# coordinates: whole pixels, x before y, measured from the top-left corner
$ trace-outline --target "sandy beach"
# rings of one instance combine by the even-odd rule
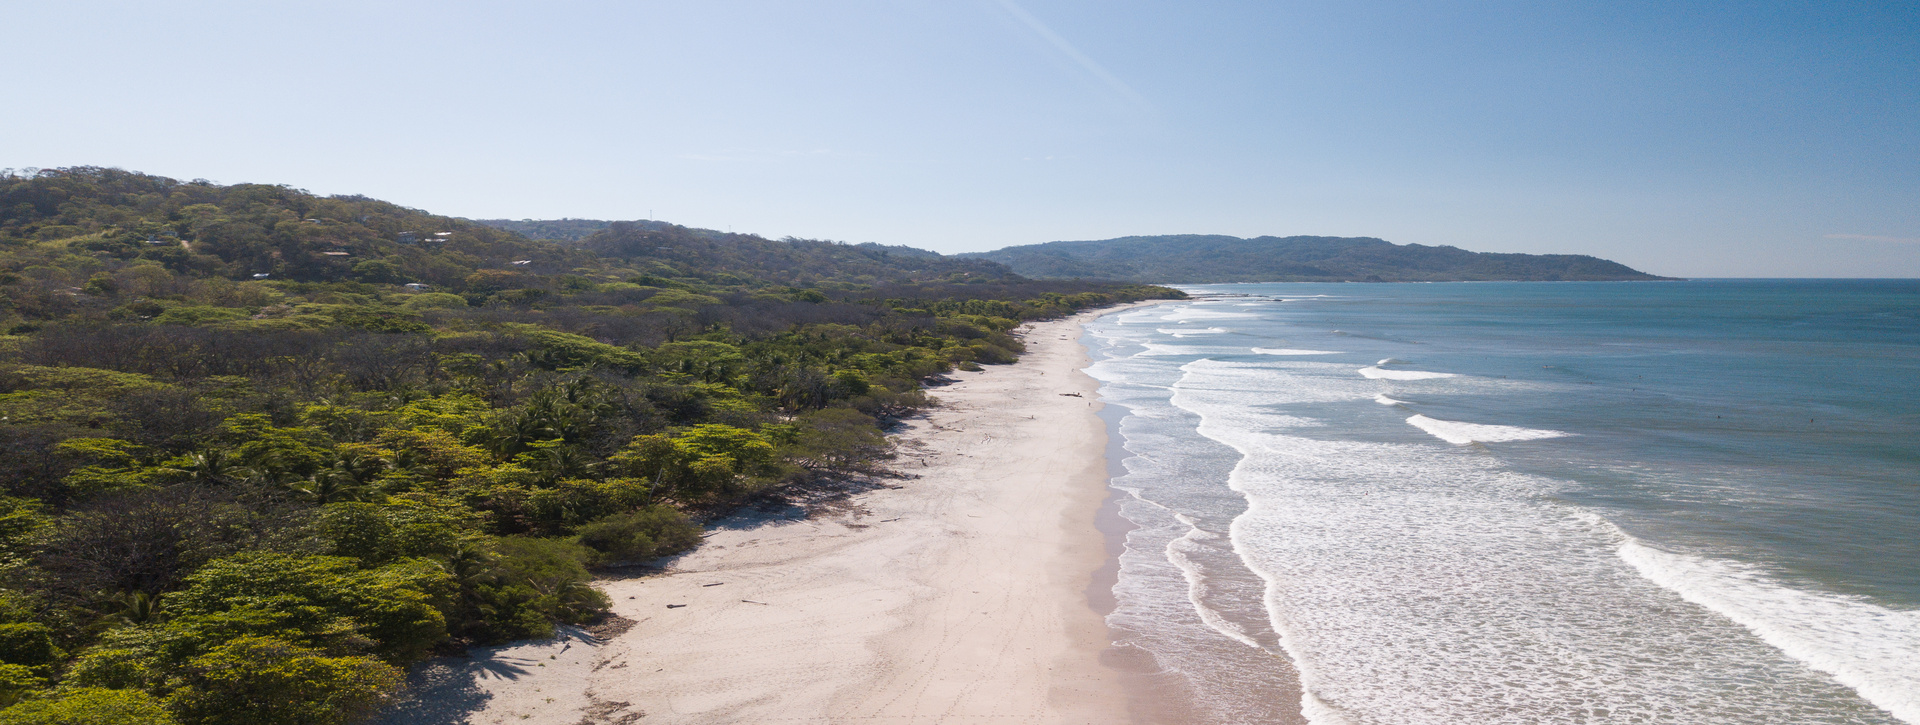
[[[1101,662],[1111,646],[1103,616],[1089,604],[1088,587],[1107,559],[1106,544],[1093,522],[1107,491],[1106,435],[1078,339],[1082,321],[1110,309],[1022,328],[1028,351],[1018,364],[954,374],[956,382],[931,391],[942,402],[896,435],[902,477],[828,506],[750,511],[716,523],[704,546],[669,562],[663,573],[600,582],[629,628],[601,639],[572,629],[562,639],[474,651],[474,660],[442,660],[416,674],[417,698],[387,719],[391,723],[719,723],[834,722],[923,723],[1121,723],[1130,720],[1121,672]]]

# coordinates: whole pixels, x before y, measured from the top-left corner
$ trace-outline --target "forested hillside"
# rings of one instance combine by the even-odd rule
[[[901,284],[936,279],[955,282],[1002,281],[1018,279],[1006,266],[984,260],[947,257],[918,250],[790,238],[777,241],[751,236],[674,226],[617,222],[580,240],[577,246],[600,257],[630,264],[697,268],[722,274],[799,286],[826,278],[863,284]]]
[[[888,454],[882,424],[928,404],[922,382],[949,370],[1014,361],[1022,346],[1009,332],[1021,321],[1177,291],[1113,282],[1031,282],[985,260],[953,260],[910,250],[723,234],[662,224],[609,224],[565,245],[361,197],[320,197],[283,186],[186,182],[111,169],[75,168],[0,175],[0,708],[0,723],[346,723],[378,708],[402,686],[401,667],[437,651],[548,634],[556,622],[591,622],[606,610],[589,569],[684,550],[699,541],[699,519],[754,498],[872,470]]]
[[[576,242],[594,233],[609,227],[615,222],[600,220],[566,218],[553,220],[540,220],[480,219],[471,221],[488,226],[516,233],[531,239],[567,242]],[[664,223],[648,221],[637,221],[632,224],[660,226]]]
[[[936,253],[901,245],[857,244],[790,238],[774,241],[751,235],[684,227],[656,221],[611,222],[594,220],[566,219],[558,220],[476,220],[482,224],[552,242],[559,246],[585,249],[600,256],[637,264],[656,263],[694,268],[791,284],[805,284],[822,276],[861,283],[903,283],[934,278],[956,281],[1010,279],[1013,275],[1004,265]]]
[[[1448,246],[1399,245],[1378,239],[1304,236],[1243,238],[1217,235],[1172,235],[1051,243],[1011,247],[979,254],[959,255],[1000,262],[1020,275],[1040,279],[1105,279],[1160,283],[1213,283],[1303,281],[1493,281],[1655,280],[1661,278],[1592,256],[1476,253]]]

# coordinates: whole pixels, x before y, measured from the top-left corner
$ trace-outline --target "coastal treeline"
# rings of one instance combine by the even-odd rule
[[[1033,282],[985,260],[954,260],[912,250],[735,235],[659,224],[612,224],[564,245],[358,196],[321,197],[282,186],[185,182],[113,169],[75,168],[0,174],[0,708],[0,723],[347,723],[378,709],[401,689],[406,664],[466,646],[550,635],[555,624],[595,622],[608,604],[589,583],[593,568],[686,551],[700,540],[700,521],[759,497],[873,470],[888,455],[883,426],[930,404],[924,383],[954,369],[1013,362],[1023,348],[1009,332],[1021,322],[1118,302],[1180,294],[1166,288],[1098,282]]]

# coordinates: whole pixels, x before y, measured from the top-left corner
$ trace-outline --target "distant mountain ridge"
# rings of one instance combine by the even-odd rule
[[[1010,267],[1015,274],[1036,279],[1084,278],[1181,284],[1247,282],[1346,281],[1606,281],[1671,279],[1644,273],[1621,264],[1589,255],[1494,253],[1477,253],[1449,246],[1402,245],[1371,237],[1271,236],[1244,238],[1222,235],[1130,236],[1098,241],[1064,241],[1009,247],[989,252],[955,255],[995,261]]]
[[[752,267],[757,275],[781,277],[779,270],[797,271],[822,263],[856,268],[879,279],[905,272],[913,276],[952,274],[992,278],[1007,272],[1031,279],[1099,279],[1145,283],[1189,284],[1247,282],[1353,281],[1360,282],[1503,281],[1647,281],[1668,279],[1589,255],[1498,253],[1479,253],[1448,246],[1397,244],[1373,237],[1178,235],[1124,237],[1091,241],[1063,241],[1008,247],[993,251],[950,255],[903,246],[868,243],[852,245],[789,238],[775,242],[753,236],[684,227],[652,220],[622,222],[583,219],[531,220],[479,219],[472,222],[614,257],[651,257],[672,264],[710,255],[694,251],[744,245],[725,266]],[[698,266],[711,266],[718,260],[700,259]]]

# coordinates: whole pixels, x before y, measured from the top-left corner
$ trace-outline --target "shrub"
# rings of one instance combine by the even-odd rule
[[[184,306],[168,309],[154,318],[155,322],[163,324],[194,325],[207,324],[245,319],[250,316],[246,310],[205,306]]]
[[[54,644],[50,628],[39,623],[10,623],[0,625],[0,661],[9,664],[33,667],[50,664],[64,655]]]
[[[700,540],[701,527],[670,507],[655,505],[625,513],[603,517],[577,528],[577,540],[613,561],[636,561],[674,554],[693,548]]]
[[[90,688],[81,688],[63,692],[54,697],[26,701],[0,711],[0,725],[176,725],[176,721],[157,698],[137,690]]]
[[[400,305],[405,309],[415,312],[432,309],[460,309],[468,307],[466,299],[458,295],[448,293],[428,292],[411,295]]]
[[[45,679],[36,674],[33,668],[14,664],[0,664],[0,706],[11,705],[27,694],[47,686]]]

